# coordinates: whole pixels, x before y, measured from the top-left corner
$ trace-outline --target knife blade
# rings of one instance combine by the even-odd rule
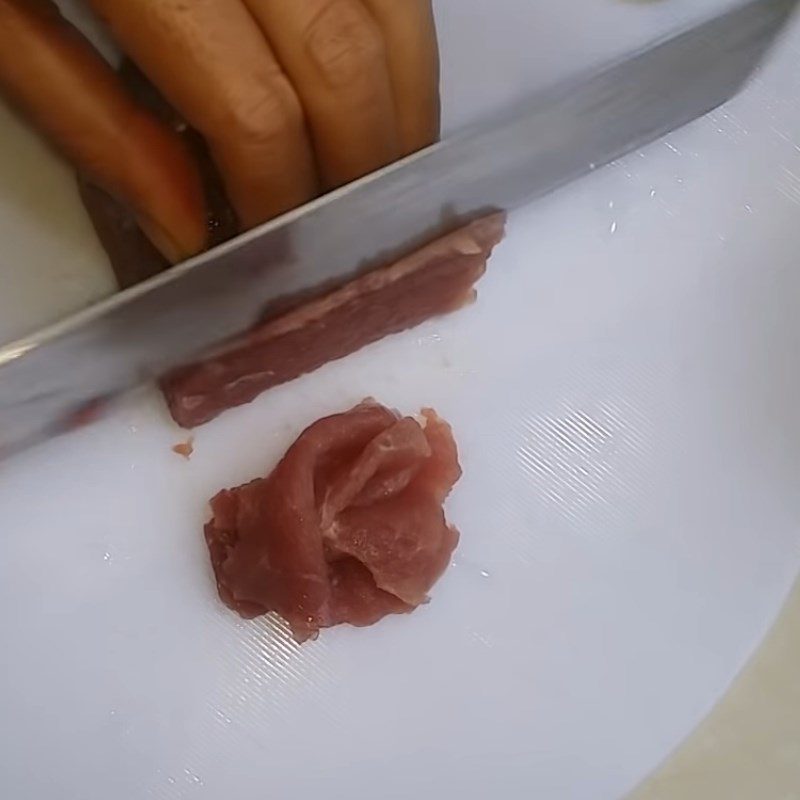
[[[389,262],[464,221],[491,210],[510,210],[536,198],[655,139],[722,104],[742,86],[800,0],[740,0],[732,8],[664,38],[600,70],[566,81],[517,105],[515,109],[334,192],[33,335],[0,348],[0,458],[88,421],[102,402],[196,357],[209,347],[239,333],[289,300],[344,281],[361,271]]]

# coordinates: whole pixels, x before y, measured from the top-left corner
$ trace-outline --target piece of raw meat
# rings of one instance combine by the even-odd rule
[[[459,536],[446,521],[442,504],[461,474],[457,450],[450,427],[431,410],[422,411],[422,422],[401,416],[370,400],[349,411],[317,421],[300,436],[269,476],[234,489],[222,491],[211,502],[213,517],[204,529],[221,600],[247,619],[274,611],[288,621],[298,642],[316,637],[320,629],[344,623],[365,627],[390,614],[408,613],[427,601],[428,593],[449,564]]]
[[[441,238],[393,264],[368,272],[329,294],[264,323],[232,341],[201,362],[174,371],[161,382],[171,414],[178,424],[188,429],[209,421],[225,410],[249,402],[263,392],[352,353],[388,335],[414,327],[429,318],[456,310],[475,299],[474,283],[483,275],[488,257],[504,235],[505,216],[494,213]]]

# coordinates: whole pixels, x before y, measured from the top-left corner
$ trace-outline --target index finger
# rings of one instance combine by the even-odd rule
[[[106,21],[119,44],[189,123],[204,136],[225,182],[227,192],[244,228],[253,227],[310,199],[317,193],[317,178],[313,154],[300,102],[255,21],[240,0],[88,0],[90,5]]]
[[[365,4],[377,20],[384,34],[399,127],[402,151],[405,156],[433,143],[438,139],[440,124],[439,71],[439,55],[435,23],[431,0],[364,0]]]
[[[187,150],[177,135],[142,108],[127,94],[120,79],[78,30],[68,23],[50,0],[0,0],[0,90],[94,183],[132,207],[143,230],[170,261],[179,261],[204,249],[207,241],[204,200],[200,176]]]

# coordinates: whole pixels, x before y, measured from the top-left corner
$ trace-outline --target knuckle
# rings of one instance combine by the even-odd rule
[[[335,88],[352,84],[360,80],[369,80],[374,70],[385,61],[385,51],[383,39],[379,27],[360,4],[347,0],[329,0],[311,22],[306,32],[306,44],[308,52],[327,83]]]
[[[277,82],[269,86],[261,86],[250,92],[246,98],[238,98],[233,101],[221,129],[245,144],[267,142],[289,136],[295,136],[303,127],[304,121],[302,108],[298,99],[289,85]]]

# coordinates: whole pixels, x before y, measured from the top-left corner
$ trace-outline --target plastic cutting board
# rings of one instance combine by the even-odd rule
[[[800,29],[797,25],[747,93],[704,120],[512,216],[508,239],[498,250],[474,308],[384,342],[285,387],[199,430],[190,463],[170,451],[182,439],[154,390],[141,390],[100,424],[0,465],[0,788],[13,800],[180,798],[444,798],[619,798],[684,738],[730,683],[773,620],[800,566],[800,383],[799,253],[800,249]],[[449,506],[464,542],[429,606],[366,631],[339,628],[300,648],[276,620],[240,622],[217,601],[202,535],[207,499],[216,491],[266,472],[301,428],[326,412],[347,408],[368,394],[410,413],[431,404],[455,425],[466,473]],[[444,55],[446,120],[451,129],[542,82],[624,51],[711,7],[711,3],[535,2],[442,0],[437,4]],[[107,272],[74,200],[70,177],[11,118],[1,118],[0,191],[0,338],[7,338],[111,289]]]

